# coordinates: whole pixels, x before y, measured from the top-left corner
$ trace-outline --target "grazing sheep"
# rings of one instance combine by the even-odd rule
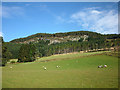
[[[13,68],[11,67],[10,67],[11,69]]]
[[[99,65],[98,68],[103,68],[103,66],[101,65]]]
[[[46,66],[45,68],[44,66],[44,70],[47,70]]]
[[[57,69],[59,66],[56,66]]]
[[[98,66],[98,68],[101,68],[101,66]]]
[[[56,68],[60,68],[60,66],[56,66]]]
[[[107,65],[104,65],[105,68],[107,68]]]

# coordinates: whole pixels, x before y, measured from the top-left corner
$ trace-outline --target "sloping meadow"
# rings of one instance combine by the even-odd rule
[[[117,88],[118,86],[118,58],[116,57],[104,55],[99,53],[100,54],[90,53],[82,53],[84,54],[78,53],[69,54],[59,55],[55,55],[48,57],[44,57],[39,59],[34,62],[11,64],[7,64],[7,66],[5,67],[3,67],[3,75],[2,82],[3,88]],[[105,65],[105,63],[108,67],[106,68],[98,68],[99,65]],[[46,67],[46,70],[43,68]],[[95,55],[90,55],[93,54]]]

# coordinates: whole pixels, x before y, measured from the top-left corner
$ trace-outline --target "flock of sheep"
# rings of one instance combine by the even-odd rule
[[[43,68],[44,70],[48,70],[47,69],[44,65]],[[56,68],[60,68],[60,66],[56,66]],[[11,67],[10,67],[11,69],[13,68]]]
[[[104,68],[102,67],[107,68],[107,65],[99,65],[98,68]],[[43,68],[44,70],[48,70],[47,69],[44,65]],[[56,68],[60,68],[60,66],[56,66]],[[11,69],[13,68],[11,67],[10,67]]]
[[[107,68],[107,65],[102,66],[104,65],[99,65],[98,68],[104,68],[102,67]],[[46,70],[48,69],[44,66],[43,65],[44,70]],[[56,68],[60,68],[60,66],[56,66]]]
[[[102,66],[104,65],[99,65],[98,68],[103,68],[103,67],[107,68],[107,65]]]
[[[47,69],[44,65],[43,68],[44,70],[48,70]],[[56,66],[56,68],[60,68],[60,66]]]

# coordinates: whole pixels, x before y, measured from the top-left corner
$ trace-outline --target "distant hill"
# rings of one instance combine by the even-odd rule
[[[104,36],[100,34],[95,32],[85,31],[77,31],[75,32],[58,33],[53,34],[45,33],[38,33],[33,35],[27,36],[29,37],[15,39],[9,42],[18,43],[23,43],[38,42],[40,40],[46,40],[44,41],[49,40],[50,40],[50,44],[55,43],[65,42],[70,41],[77,41],[82,38],[85,40],[83,41],[87,40],[88,37],[95,37],[93,38],[97,37]]]
[[[45,33],[39,33],[32,35],[31,35],[27,37],[15,39],[9,42],[18,43],[25,43],[23,44],[33,42],[38,42],[40,40],[44,40],[45,41],[49,40],[51,42],[48,44],[58,43],[70,41],[77,41],[81,39],[83,39],[83,41],[87,41],[89,37],[94,38],[99,38],[103,37],[107,39],[113,39],[120,38],[120,35],[118,34],[114,34],[104,35],[99,33],[88,31],[77,31],[75,32],[58,33],[53,34]]]

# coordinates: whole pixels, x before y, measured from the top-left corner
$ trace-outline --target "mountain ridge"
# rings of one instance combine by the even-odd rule
[[[106,34],[101,34],[96,32],[88,31],[74,31],[70,32],[62,32],[50,34],[51,33],[38,33],[30,35],[26,37],[15,39],[14,39],[9,42],[16,43],[25,43],[23,44],[33,42],[38,42],[40,40],[44,40],[45,41],[49,40],[51,45],[53,43],[58,43],[70,41],[77,41],[81,39],[83,39],[83,41],[87,41],[88,36],[89,37],[96,38],[100,37],[99,38],[103,37],[106,38],[110,38],[110,37],[114,38],[112,37],[119,38],[120,36],[119,34],[108,34],[104,35]]]
[[[65,41],[65,43],[67,40],[76,41],[80,39],[80,38],[84,38],[89,36],[88,35],[90,36],[94,34],[96,37],[96,35],[99,36],[97,35],[102,36],[102,34],[94,32],[88,31],[73,31],[71,32],[64,32],[49,34],[51,33],[38,33],[30,35],[26,37],[15,39],[14,39],[9,42],[18,43],[22,43],[37,42],[39,40],[50,40],[51,42],[51,43],[55,40],[57,40],[57,43],[58,42],[62,42],[60,41],[64,42],[64,41],[64,40],[62,40],[63,39],[67,39]],[[62,39],[61,40],[58,40],[59,39],[60,39]],[[69,38],[70,37],[72,38]]]

